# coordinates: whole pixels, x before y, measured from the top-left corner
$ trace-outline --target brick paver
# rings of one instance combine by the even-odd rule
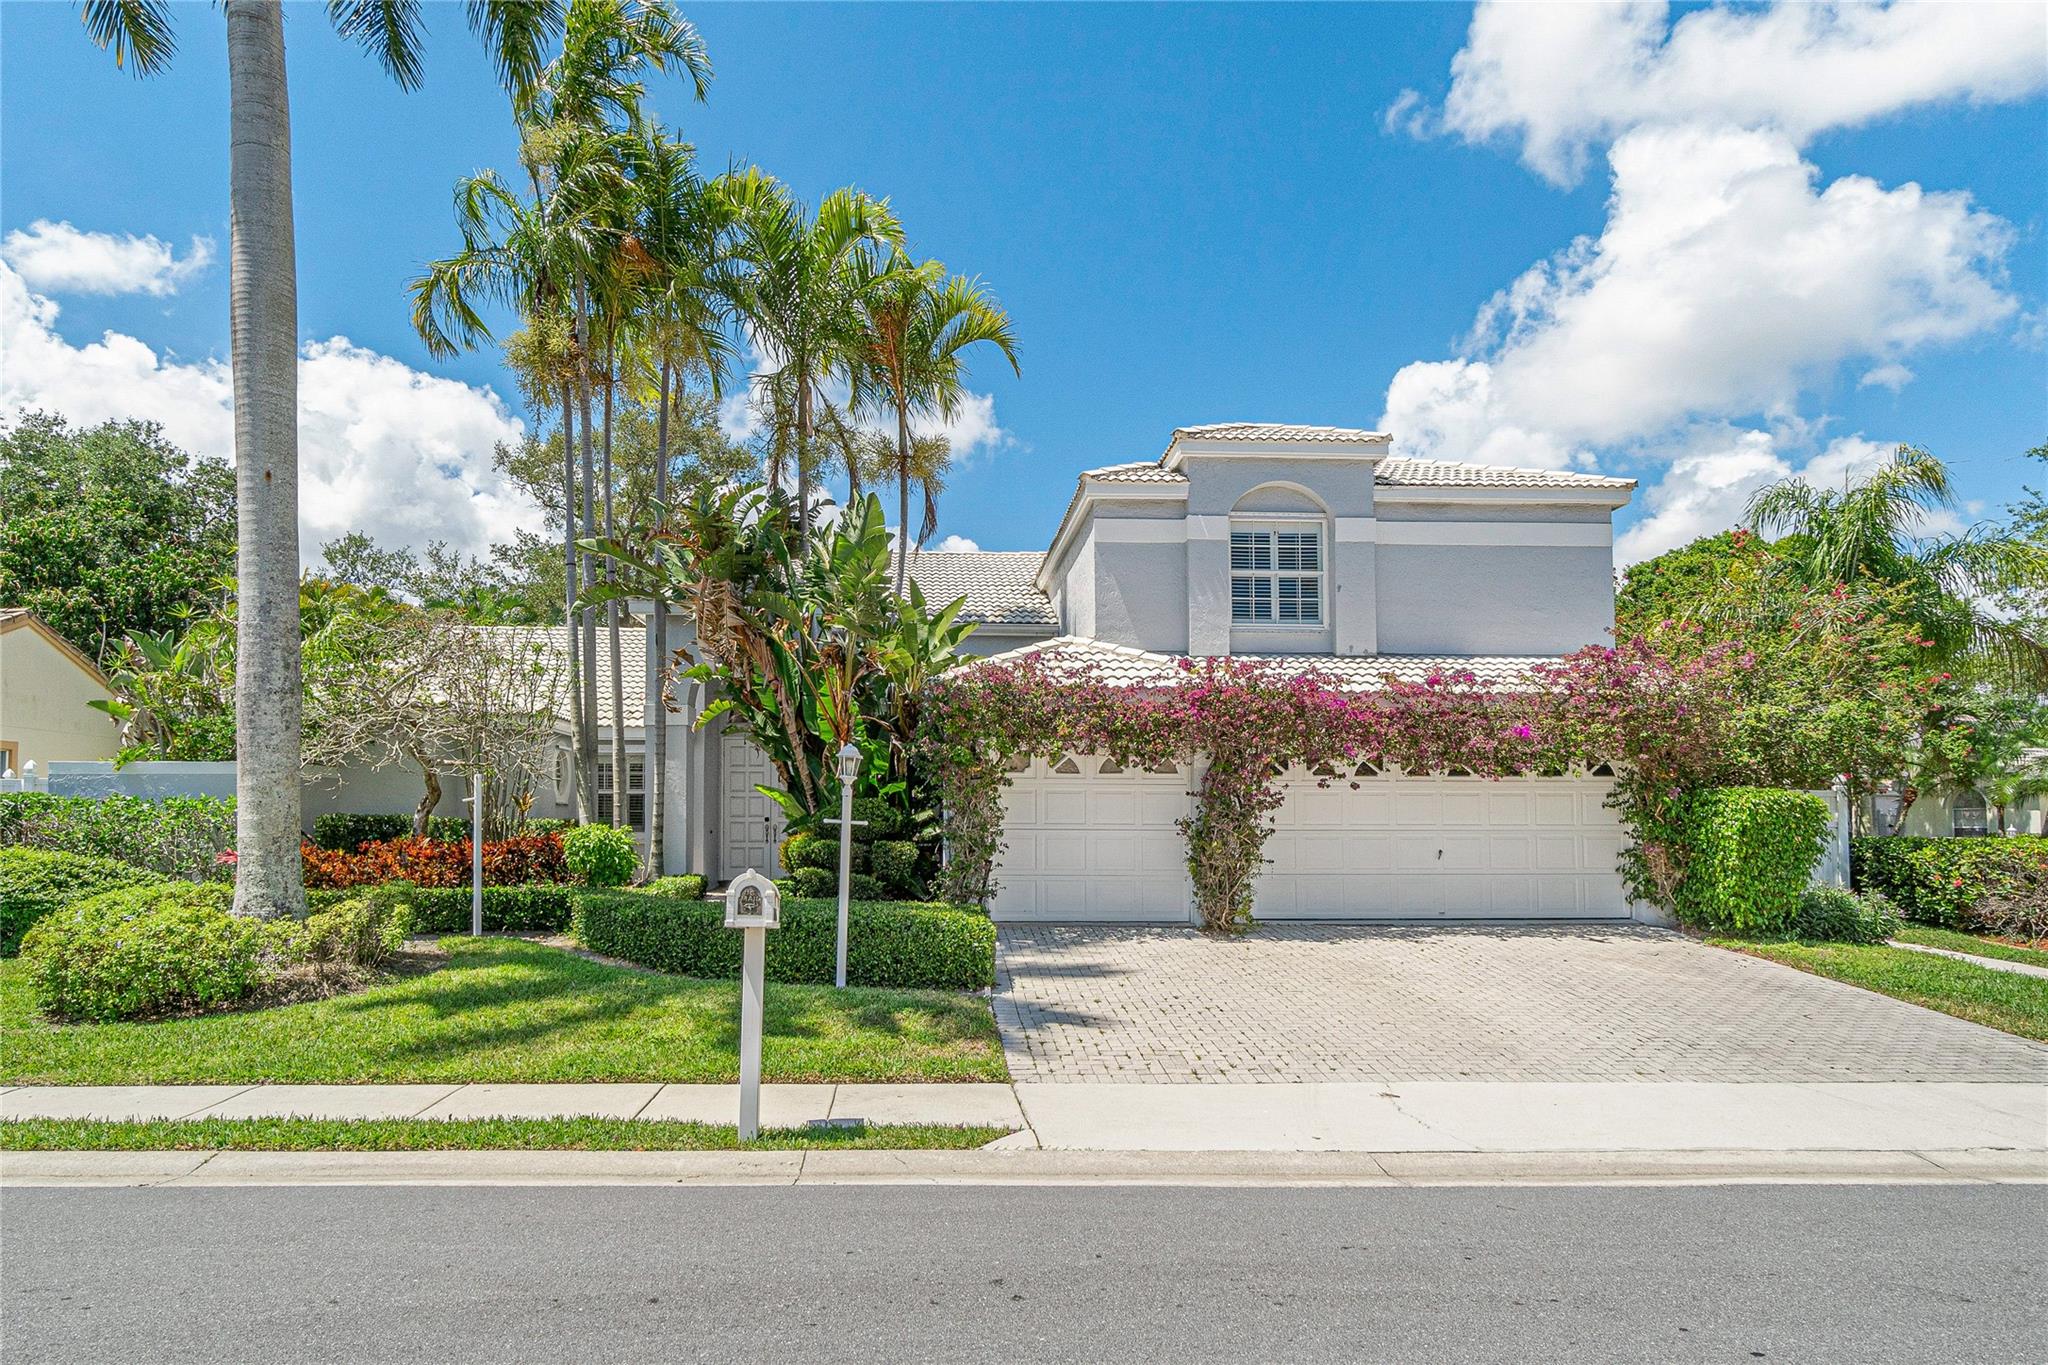
[[[1012,1073],[1018,1081],[1295,1082],[1385,1080],[1616,1081],[2048,1081],[2048,1047],[1754,958],[1646,927],[1434,927],[1269,925],[1230,941],[1183,929],[1007,926],[1001,930],[995,1010]]]

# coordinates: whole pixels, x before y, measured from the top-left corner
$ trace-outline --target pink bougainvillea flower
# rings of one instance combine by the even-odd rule
[[[227,849],[217,853],[214,860],[216,865],[231,866],[238,864],[238,856],[235,850]]]

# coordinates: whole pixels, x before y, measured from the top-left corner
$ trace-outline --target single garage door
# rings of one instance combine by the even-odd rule
[[[1316,777],[1295,770],[1286,780],[1285,799],[1266,847],[1268,866],[1255,885],[1255,916],[1264,919],[1627,919],[1630,913],[1616,863],[1626,838],[1614,813],[1603,806],[1611,779],[1598,775],[1488,779],[1466,777],[1384,775],[1368,767],[1320,786]]]
[[[1105,922],[1189,922],[1192,896],[1178,820],[1188,812],[1191,779],[1185,771],[1128,771],[1101,757],[1069,756],[1053,767],[1040,758],[1014,772],[1005,794],[1005,848],[996,867],[997,890],[990,912],[998,921]]]

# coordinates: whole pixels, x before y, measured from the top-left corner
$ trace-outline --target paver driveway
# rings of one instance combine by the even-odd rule
[[[1005,927],[1000,932],[996,1012],[1011,1070],[1018,1081],[1355,1081],[1388,1080],[1619,1081],[2048,1081],[2048,1047],[1781,966],[1639,926],[1443,927],[1268,925],[1239,940],[1213,939],[1183,928]]]

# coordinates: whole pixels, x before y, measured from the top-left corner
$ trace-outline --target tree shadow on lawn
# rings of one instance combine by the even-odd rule
[[[606,968],[557,949],[499,950],[492,948],[459,950],[413,988],[377,991],[327,1002],[337,1015],[359,1016],[424,1008],[446,1025],[389,1048],[391,1059],[445,1059],[451,1048],[493,1050],[581,1039],[596,1054],[631,1040],[615,1032],[590,1033],[607,1025],[630,1024],[638,1014],[675,1029],[679,1016],[688,1017],[682,1038],[713,1053],[738,1053],[737,983]],[[868,992],[770,983],[764,1016],[766,1041],[806,1041],[855,1047],[879,1037],[905,1038],[914,1031],[929,1037],[908,1039],[909,1045],[940,1049],[996,1041],[994,1026],[968,1002],[939,993]]]

